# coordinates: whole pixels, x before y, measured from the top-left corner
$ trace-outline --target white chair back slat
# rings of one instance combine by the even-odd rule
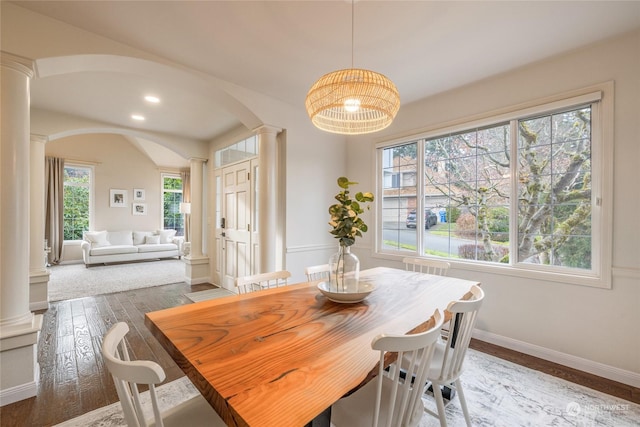
[[[450,378],[456,378],[460,376],[467,351],[476,321],[478,312],[483,301],[484,295],[483,291],[478,286],[474,286],[471,290],[472,297],[468,300],[456,301],[450,303],[447,309],[452,315],[449,325],[449,333],[445,343],[445,352],[443,357],[441,370],[438,380],[444,381]]]
[[[446,276],[450,267],[450,263],[445,261],[428,259],[421,258],[405,257],[402,261],[405,265],[405,269],[408,271],[418,272],[437,275]]]
[[[236,278],[236,287],[239,294],[249,293],[266,289],[288,285],[287,279],[291,277],[291,273],[285,270],[275,271],[276,272],[263,273]]]
[[[330,269],[329,264],[323,264],[321,265],[309,266],[305,268],[305,274],[309,282],[323,280],[328,281],[329,277]]]

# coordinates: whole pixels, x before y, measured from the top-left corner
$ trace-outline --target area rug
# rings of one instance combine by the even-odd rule
[[[93,266],[87,269],[84,264],[77,264],[59,265],[50,267],[51,273],[48,292],[50,301],[58,301],[143,288],[175,283],[183,282],[185,277],[185,270],[184,263],[177,259],[163,260]]]
[[[473,425],[483,427],[552,426],[574,426],[637,427],[640,419],[640,405],[610,396],[512,363],[474,350],[469,350],[462,381]],[[58,425],[66,427],[114,427],[127,425],[122,418],[120,404],[116,403],[93,411]],[[169,407],[190,398],[199,391],[184,377],[160,387],[161,405]],[[466,426],[460,407],[459,401],[456,397],[446,408],[448,426]],[[425,413],[419,427],[435,427],[440,425],[436,418]],[[434,401],[429,397],[425,397],[425,406],[435,410]]]
[[[223,288],[217,288],[213,289],[195,292],[190,293],[186,293],[185,296],[194,302],[199,302],[228,296],[237,295],[237,294],[233,292]]]

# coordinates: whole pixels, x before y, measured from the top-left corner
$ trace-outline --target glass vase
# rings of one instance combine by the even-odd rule
[[[337,253],[335,253],[329,258],[330,276],[330,287],[331,291],[348,293],[347,292],[356,292],[359,278],[359,273],[360,265],[359,260],[356,255],[351,253],[350,246],[344,246],[340,245]]]

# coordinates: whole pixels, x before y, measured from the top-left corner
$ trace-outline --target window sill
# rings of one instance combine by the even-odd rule
[[[512,277],[559,283],[560,284],[585,286],[606,289],[611,289],[611,273],[603,275],[602,277],[565,273],[532,270],[504,264],[486,263],[466,261],[450,258],[445,258],[431,257],[434,259],[448,261],[451,265],[451,269],[479,272]],[[415,253],[394,254],[382,253],[377,252],[372,255],[373,258],[383,259],[395,261],[401,263],[401,259],[406,256],[415,256]]]

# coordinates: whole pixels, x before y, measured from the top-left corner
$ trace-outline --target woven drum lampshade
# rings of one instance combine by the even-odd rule
[[[390,125],[398,112],[400,105],[400,99],[398,91],[392,81],[382,74],[367,70],[350,68],[332,72],[323,76],[312,86],[307,95],[305,103],[307,112],[314,125],[320,129],[328,132],[351,135],[371,133],[384,129]]]

